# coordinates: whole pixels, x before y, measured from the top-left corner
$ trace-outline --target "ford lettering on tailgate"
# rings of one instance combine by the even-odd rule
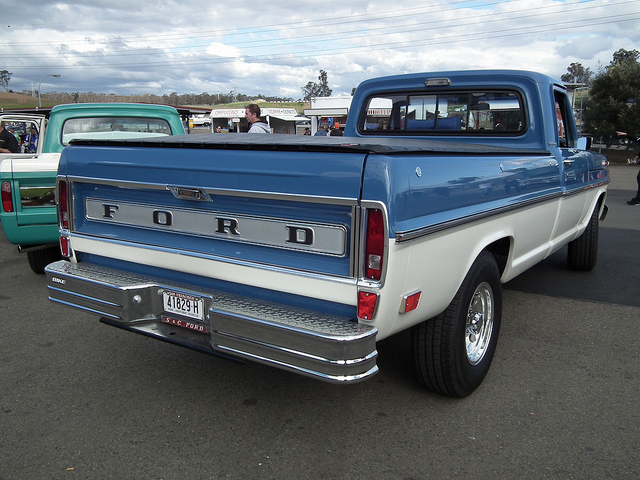
[[[205,211],[163,207],[134,203],[105,201],[100,199],[88,198],[85,202],[86,220],[114,223],[143,228],[164,229],[180,233],[214,237],[222,239],[289,249],[301,250],[319,254],[338,256],[346,255],[347,231],[344,226],[291,221],[283,219],[265,218]]]

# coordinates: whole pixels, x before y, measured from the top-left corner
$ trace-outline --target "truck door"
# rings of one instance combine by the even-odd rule
[[[564,91],[556,90],[554,94],[556,117],[556,139],[560,154],[559,166],[561,173],[561,181],[565,194],[561,202],[556,228],[556,238],[577,225],[584,214],[586,196],[578,194],[587,186],[589,177],[588,166],[588,159],[586,153],[577,149],[577,135],[571,107],[568,97]]]

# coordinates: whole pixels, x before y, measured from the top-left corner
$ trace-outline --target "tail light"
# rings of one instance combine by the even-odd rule
[[[14,211],[11,188],[11,183],[7,181],[1,182],[1,193],[2,207],[4,211],[8,213]]]
[[[367,219],[365,243],[365,261],[364,270],[365,278],[372,280],[380,280],[384,261],[385,234],[383,214],[381,210],[377,209],[369,209],[367,212]]]
[[[70,248],[68,235],[69,223],[68,183],[65,181],[58,181],[58,221],[61,232],[60,239],[60,248],[62,256],[66,258],[70,258]]]
[[[66,258],[70,258],[69,241],[68,237],[64,236],[60,236],[60,247],[61,255]]]
[[[69,210],[67,192],[67,181],[58,181],[58,219],[60,228],[65,230],[69,230]]]
[[[372,320],[375,313],[377,303],[378,299],[378,294],[371,292],[360,291],[358,294],[358,301],[357,314],[358,318],[366,320]]]

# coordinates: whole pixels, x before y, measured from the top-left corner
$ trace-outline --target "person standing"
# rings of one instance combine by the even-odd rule
[[[630,205],[640,205],[640,169],[638,172],[637,179],[638,189],[635,197],[628,201],[627,203]],[[640,151],[634,158],[635,163],[638,163],[640,160]]]
[[[245,117],[250,126],[248,133],[271,133],[269,125],[261,120],[261,112],[260,107],[256,104],[250,104],[245,107]]]
[[[0,122],[0,153],[20,153],[20,146],[15,136],[5,129],[3,122]]]
[[[321,127],[320,126],[314,135],[315,136],[326,136],[328,135],[327,128],[328,127],[322,126]]]
[[[24,143],[26,147],[26,153],[36,153],[37,149],[38,135],[36,129],[32,127],[31,133],[25,136]]]
[[[15,128],[12,126],[8,126],[7,129],[11,134],[15,136],[19,144],[21,143],[20,135],[15,132]]]
[[[343,136],[343,133],[338,122],[337,121],[334,125],[334,127],[329,134],[329,136]]]

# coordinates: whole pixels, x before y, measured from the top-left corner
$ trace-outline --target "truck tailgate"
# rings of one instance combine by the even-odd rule
[[[178,145],[160,146],[147,142],[148,148],[129,148],[125,145],[75,145],[65,149],[58,173],[72,182],[75,213],[71,234],[169,249],[176,252],[269,265],[308,272],[346,277],[351,276],[353,267],[352,240],[365,154],[358,152],[335,152],[331,155],[310,151],[263,151],[257,156],[254,151],[220,148],[182,148]]]

